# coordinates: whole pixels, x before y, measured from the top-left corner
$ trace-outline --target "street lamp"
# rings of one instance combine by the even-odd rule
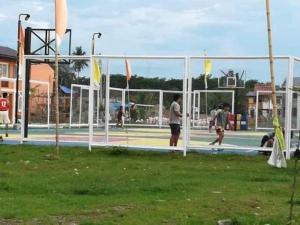
[[[98,32],[96,33],[94,33],[92,39],[92,55],[94,55],[95,51],[95,37],[97,34],[97,38],[100,38],[102,35],[102,33]]]
[[[19,78],[20,74],[19,69],[19,63],[20,61],[19,56],[20,44],[21,46],[20,39],[21,21],[21,17],[23,17],[23,15],[26,22],[30,17],[30,14],[26,14],[20,13],[18,17],[18,22],[17,45],[17,65],[16,82],[15,99],[15,123],[18,123],[18,112],[19,88]]]
[[[95,37],[96,35],[98,39],[99,38],[102,36],[102,33],[98,32],[97,33],[93,33],[92,40],[92,55],[96,54],[95,53]],[[102,102],[102,95],[103,97],[102,93],[103,87],[102,89],[102,84],[100,84],[100,91],[99,89],[100,96],[97,97],[100,98],[100,102]],[[99,111],[99,109],[96,110]],[[98,100],[99,102],[99,99]]]

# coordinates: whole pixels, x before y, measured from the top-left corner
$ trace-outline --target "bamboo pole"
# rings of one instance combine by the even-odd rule
[[[59,156],[59,132],[58,128],[59,124],[59,109],[58,84],[58,48],[57,37],[55,40],[55,72],[54,76],[55,84],[55,90],[54,88],[55,94],[55,112],[56,118],[55,137],[55,143],[54,158],[58,158]],[[55,20],[57,20],[57,16],[55,16]],[[57,21],[55,21],[55,24],[57,24]],[[55,3],[56,5],[56,0]],[[55,7],[56,9],[56,6]]]
[[[269,55],[270,71],[271,78],[272,94],[272,102],[273,106],[272,113],[273,117],[277,117],[278,115],[277,109],[276,92],[276,84],[274,66],[273,50],[272,43],[272,24],[271,19],[270,4],[270,0],[266,0],[266,10],[267,18],[268,36]]]

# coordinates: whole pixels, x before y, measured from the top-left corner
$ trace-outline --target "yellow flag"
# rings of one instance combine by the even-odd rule
[[[68,19],[67,13],[68,15],[67,6],[67,0],[55,0],[55,27],[56,37],[57,47],[59,48],[60,45],[62,41],[67,28],[67,17]]]
[[[205,85],[205,89],[209,88],[208,87],[207,83],[208,75],[211,74],[212,68],[212,64],[210,59],[205,59],[204,62],[204,74],[205,78],[204,76]]]
[[[93,58],[93,68],[94,80],[94,84],[97,86],[99,86],[100,82],[101,84],[101,79],[102,75],[100,66],[95,58],[94,60]]]
[[[277,139],[280,150],[283,151],[285,148],[285,141],[281,126],[280,125],[279,119],[278,116],[277,116],[273,118],[273,124],[275,131],[275,136]]]

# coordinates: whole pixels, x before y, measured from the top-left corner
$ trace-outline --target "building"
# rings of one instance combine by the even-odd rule
[[[43,123],[47,122],[48,113],[49,107],[50,97],[53,91],[53,84],[54,72],[50,65],[46,64],[32,64],[31,67],[30,94],[30,105],[29,122],[39,122]],[[9,115],[12,122],[14,122],[15,100],[16,81],[17,69],[17,54],[16,50],[6,47],[0,45],[0,91],[8,93],[9,99],[11,106],[9,111]],[[19,100],[18,113],[20,117],[22,106],[22,101],[21,82],[19,82]]]
[[[263,84],[261,83],[257,83],[259,84],[256,84],[253,91],[247,93],[247,106],[250,124],[254,124],[254,120],[255,120],[257,115],[257,123],[263,126],[271,126],[272,128],[272,110],[273,106],[272,102],[271,93],[272,90],[271,83],[267,83]],[[279,115],[283,116],[284,110],[283,103],[284,99],[284,95],[280,93],[277,93],[277,106]]]

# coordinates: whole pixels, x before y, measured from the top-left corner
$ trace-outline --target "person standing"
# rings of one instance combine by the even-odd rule
[[[180,134],[180,126],[182,114],[180,111],[181,96],[179,94],[175,94],[173,97],[173,102],[171,103],[170,110],[170,123],[169,123],[171,131],[170,143],[170,146],[172,146],[176,147],[177,145]]]
[[[0,122],[1,124],[5,124],[5,136],[8,137],[8,125],[10,122],[9,116],[9,112],[10,104],[7,98],[8,97],[7,93],[3,93],[1,97],[0,98]],[[3,140],[3,138],[4,137],[0,136],[0,140]]]

